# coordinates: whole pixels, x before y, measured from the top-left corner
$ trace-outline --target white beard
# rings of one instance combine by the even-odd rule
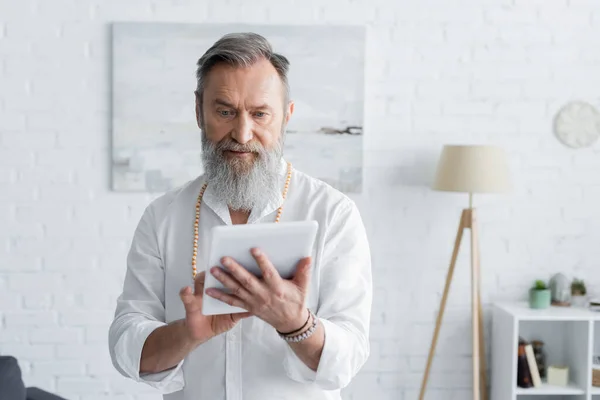
[[[231,140],[222,141],[216,144],[209,141],[203,130],[202,135],[203,164],[208,185],[212,187],[212,191],[217,198],[234,210],[250,211],[255,208],[263,207],[270,202],[278,200],[281,189],[279,171],[283,144],[281,139],[272,150],[266,150],[256,142],[243,145]],[[258,155],[249,166],[247,161],[239,160],[228,160],[224,155],[224,150],[251,151]]]

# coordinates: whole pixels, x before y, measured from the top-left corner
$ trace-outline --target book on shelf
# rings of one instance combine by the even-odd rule
[[[542,383],[540,376],[539,370],[532,345],[522,338],[519,338],[517,358],[518,356],[517,365],[517,385],[522,388],[530,388],[534,387],[536,388],[541,387]]]
[[[517,385],[522,388],[529,388],[533,386],[531,375],[529,370],[527,358],[525,350],[525,346],[524,342],[520,340],[518,345],[517,376]]]
[[[534,388],[535,387],[541,387],[542,384],[538,367],[536,359],[534,354],[532,345],[528,342],[525,346],[525,350],[526,356],[528,363],[527,363],[529,368]]]
[[[592,298],[594,299],[590,299],[588,303],[588,309],[591,311],[600,311],[600,299],[596,298]]]

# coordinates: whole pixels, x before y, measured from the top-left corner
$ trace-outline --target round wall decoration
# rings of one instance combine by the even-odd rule
[[[567,104],[558,111],[554,121],[554,133],[558,140],[568,147],[575,148],[579,148],[591,146],[600,136],[600,112],[592,105],[588,103],[580,101],[575,101]]]

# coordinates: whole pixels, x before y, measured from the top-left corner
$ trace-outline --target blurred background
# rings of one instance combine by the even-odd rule
[[[197,24],[358,25],[365,27],[364,66],[362,169],[362,191],[348,194],[357,202],[367,228],[373,257],[374,298],[371,328],[371,357],[344,394],[344,399],[417,399],[461,209],[469,204],[466,195],[435,192],[430,187],[441,148],[448,143],[482,143],[500,145],[507,151],[514,187],[510,194],[476,197],[481,229],[482,289],[486,334],[491,334],[489,307],[496,301],[525,299],[532,282],[559,272],[584,279],[592,296],[600,291],[600,143],[577,149],[564,146],[553,133],[553,119],[566,103],[578,100],[600,107],[600,7],[597,0],[327,0],[280,1],[102,0],[0,0],[0,354],[17,357],[27,386],[36,386],[74,400],[115,400],[160,399],[153,390],[122,378],[111,366],[107,344],[108,329],[125,272],[125,258],[134,229],[146,205],[161,192],[112,190],[113,70],[111,24],[115,22],[161,22]],[[471,396],[470,277],[467,247],[461,249],[430,379],[427,399],[462,400]],[[187,59],[190,111],[193,99],[195,62],[206,49],[200,48]],[[182,116],[193,128],[194,113]]]

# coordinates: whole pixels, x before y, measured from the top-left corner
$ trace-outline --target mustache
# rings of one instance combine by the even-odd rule
[[[218,143],[217,150],[222,152],[226,151],[247,152],[260,153],[264,152],[264,148],[257,142],[250,142],[243,144],[236,142],[232,140],[226,140]]]

